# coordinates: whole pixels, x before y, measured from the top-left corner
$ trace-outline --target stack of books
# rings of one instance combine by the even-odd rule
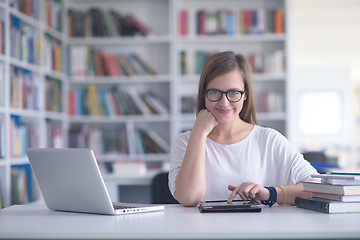
[[[317,182],[311,181],[303,182],[304,191],[312,193],[312,197],[296,197],[295,201],[295,205],[300,208],[303,208],[326,213],[343,213],[360,212],[360,173],[334,172],[326,174],[313,174],[312,177],[321,179]]]

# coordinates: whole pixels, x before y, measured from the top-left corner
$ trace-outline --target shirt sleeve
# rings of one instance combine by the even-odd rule
[[[189,141],[190,132],[188,132],[180,134],[176,137],[175,138],[171,147],[171,159],[169,175],[169,180],[168,182],[170,191],[173,196],[174,196],[175,188],[175,184],[178,173],[182,164],[183,160],[187,147],[188,139]]]
[[[279,162],[279,166],[288,168],[290,169],[282,169],[282,173],[286,175],[283,179],[287,179],[287,184],[292,185],[300,183],[302,181],[306,181],[311,179],[311,174],[317,173],[316,169],[306,160],[305,160],[303,156],[293,144],[286,138],[277,131],[273,130],[273,131],[276,136],[274,137],[278,147],[277,153],[278,153],[277,159],[281,159],[282,162]]]

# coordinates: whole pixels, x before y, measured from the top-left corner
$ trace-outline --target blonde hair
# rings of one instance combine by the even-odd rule
[[[257,124],[255,108],[253,93],[252,74],[251,66],[246,60],[243,55],[235,53],[231,51],[227,51],[216,53],[208,58],[203,68],[200,78],[198,91],[197,106],[197,114],[201,110],[206,108],[205,105],[205,92],[207,84],[212,81],[216,77],[221,75],[238,69],[242,75],[245,87],[245,100],[241,111],[239,117],[244,121],[253,124]]]

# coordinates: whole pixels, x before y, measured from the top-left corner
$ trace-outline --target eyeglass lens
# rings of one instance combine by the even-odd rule
[[[241,98],[243,94],[243,92],[239,91],[233,91],[223,92],[216,90],[210,90],[206,91],[206,93],[207,96],[210,101],[219,101],[221,98],[223,94],[225,94],[227,98],[230,102],[235,102],[240,101]]]

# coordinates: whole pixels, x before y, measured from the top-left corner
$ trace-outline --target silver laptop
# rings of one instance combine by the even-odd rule
[[[89,149],[70,149],[27,149],[27,155],[46,204],[49,209],[63,211],[103,214],[111,214],[109,215],[134,213],[163,210],[165,206],[161,205],[122,203],[113,203],[109,196],[94,155],[93,151]]]

